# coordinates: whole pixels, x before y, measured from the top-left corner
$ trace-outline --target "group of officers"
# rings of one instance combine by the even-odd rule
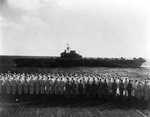
[[[117,75],[113,75],[109,74],[105,75],[101,74],[80,74],[60,73],[38,74],[31,74],[17,73],[13,73],[7,72],[9,73],[1,73],[0,76],[0,95],[8,95],[6,96],[15,95],[38,95],[57,96],[66,98],[70,98],[74,99],[78,98],[93,99],[100,99],[98,100],[119,97],[121,98],[126,97],[129,99],[133,97],[138,100],[150,101],[150,80],[148,79],[132,80],[126,77],[124,77]]]

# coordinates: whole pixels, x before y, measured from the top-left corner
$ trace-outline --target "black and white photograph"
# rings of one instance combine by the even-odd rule
[[[150,0],[0,0],[0,117],[150,117]]]

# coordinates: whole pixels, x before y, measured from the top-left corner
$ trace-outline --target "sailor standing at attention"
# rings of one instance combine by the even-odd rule
[[[51,82],[52,80],[51,85],[52,97],[55,98],[55,83],[54,85],[55,80],[54,76],[52,77],[51,78]]]
[[[97,89],[97,85],[95,80],[94,78],[91,86],[92,90],[92,98],[94,102],[96,101]]]
[[[52,78],[53,82],[52,85],[52,89],[54,100],[55,98],[56,95],[55,94],[55,89],[56,85],[55,87],[56,83],[56,76],[53,76],[53,80]]]
[[[108,83],[108,93],[110,99],[112,95],[112,85],[111,78],[109,78]]]
[[[22,83],[21,76],[19,76],[18,83],[18,94],[21,95],[22,93]]]
[[[76,94],[78,97],[79,93],[78,86],[79,82],[78,81],[78,77],[75,78],[76,88]]]
[[[30,76],[26,76],[25,79],[25,91],[26,93],[24,94],[30,94],[30,85],[29,80],[30,82]]]
[[[100,104],[102,101],[103,89],[103,81],[102,83],[101,79],[100,77],[98,84],[97,92],[99,101]]]
[[[78,85],[79,97],[80,101],[82,99],[83,89],[83,85],[81,79]]]
[[[65,85],[65,83],[63,78],[61,76],[59,83],[59,96],[60,94],[59,98],[60,97],[59,99],[62,103],[62,101],[64,98],[64,93],[65,89],[64,91]]]
[[[148,105],[149,95],[149,89],[148,82],[146,80],[145,83],[143,87],[144,95],[145,107],[149,106]]]
[[[123,97],[124,85],[122,78],[121,81],[119,85],[119,89],[121,100]]]
[[[30,79],[29,83],[30,85],[30,95],[33,95],[34,93],[34,83],[33,76],[31,76]]]
[[[23,87],[24,93],[25,95],[29,93],[28,92],[29,88],[28,89],[29,85],[29,84],[27,80],[27,76],[25,76],[23,83]]]
[[[106,77],[104,80],[103,87],[104,100],[105,101],[109,100],[108,99],[108,86],[106,81]]]
[[[40,89],[41,95],[43,95],[45,91],[45,80],[44,82],[43,75],[40,81]]]
[[[112,88],[113,98],[116,98],[117,90],[117,84],[115,78],[114,81],[112,84]]]
[[[38,95],[40,91],[40,83],[39,76],[37,76],[36,82],[35,86],[36,85],[35,87],[36,95]]]
[[[149,103],[150,101],[150,80],[148,80],[148,83],[147,83],[149,87],[148,91],[149,97]]]
[[[74,79],[73,82],[71,85],[72,91],[72,96],[74,100],[76,97],[76,87],[77,87]]]
[[[73,78],[70,80],[70,84],[71,86],[72,87],[72,84],[74,79]],[[73,94],[73,91],[71,87],[71,91],[70,89],[71,93],[70,91],[72,97]],[[72,76],[71,75],[71,77],[72,77]]]
[[[139,105],[138,106],[140,107],[142,103],[142,99],[141,101],[143,89],[142,88],[141,83],[140,81],[137,85],[137,97],[139,104],[138,102]]]
[[[83,82],[82,80],[83,86],[83,95],[85,98],[86,86],[86,82],[84,76],[83,78]]]
[[[128,79],[126,78],[125,77],[124,86],[124,90],[125,94],[124,92],[125,96],[128,96],[127,87],[128,83]]]
[[[60,88],[59,86],[60,90],[59,88],[60,94],[61,98],[62,97],[64,93],[64,90],[65,84],[62,78],[60,80]]]
[[[89,79],[88,80],[86,84],[86,93],[85,91],[86,95],[86,99],[90,100],[88,99],[90,99],[91,89],[91,85]]]
[[[12,94],[15,95],[17,91],[17,82],[15,78],[15,77],[14,75],[12,82]]]
[[[132,99],[131,98],[132,87],[131,80],[129,80],[129,82],[127,86],[128,95],[128,99]]]
[[[144,98],[144,94],[143,90],[144,86],[144,82],[141,78],[141,84],[140,82],[142,89],[142,98]]]
[[[47,77],[45,81],[45,92],[48,96],[49,92],[49,77]]]
[[[6,90],[6,94],[9,95],[11,91],[11,83],[8,75],[6,78],[5,76],[5,84]]]
[[[55,87],[55,94],[57,97],[59,90],[59,82],[57,76],[54,83]]]
[[[0,97],[3,93],[2,90],[3,84],[3,80],[1,75],[0,78]]]
[[[51,77],[50,78],[49,83],[49,87],[51,98],[53,93],[52,87],[53,85],[53,81]]]
[[[65,97],[68,98],[70,97],[70,92],[71,88],[70,83],[68,78],[66,85],[65,86],[66,92],[65,93]]]
[[[133,83],[133,92],[132,90],[133,94],[133,95],[131,96],[136,97],[137,91],[136,92],[137,86],[137,80],[134,80]]]

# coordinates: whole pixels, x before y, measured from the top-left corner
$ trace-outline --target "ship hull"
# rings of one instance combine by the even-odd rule
[[[117,67],[124,68],[136,68],[141,67],[141,65],[146,61],[134,60],[118,60],[120,59],[115,60],[99,59],[73,59],[61,58],[57,57],[59,58],[40,59],[34,59],[36,58],[30,59],[32,58],[28,59],[16,59],[14,60],[16,64],[15,65],[15,66],[20,67],[83,67],[81,66],[88,67],[108,67],[113,68]]]

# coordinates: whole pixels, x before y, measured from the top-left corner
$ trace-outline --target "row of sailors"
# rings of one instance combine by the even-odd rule
[[[129,97],[133,96],[137,98],[137,99],[141,99],[143,96],[146,102],[150,99],[150,82],[147,78],[144,82],[141,78],[141,81],[134,80],[130,80],[127,78],[110,78],[112,77],[106,78],[90,76],[88,77],[77,76],[73,77],[69,76],[62,76],[64,75],[59,76],[59,74],[55,75],[56,74],[50,75],[36,75],[38,74],[27,75],[23,74],[23,75],[12,74],[9,74],[5,75],[0,75],[0,94],[14,94],[12,95],[19,94],[58,94],[63,95],[64,93],[67,98],[71,95],[76,98],[76,95],[85,95],[88,99],[91,95],[95,99],[97,95],[100,98],[104,97],[107,98],[111,95],[115,96],[120,95],[121,97],[125,95]]]

